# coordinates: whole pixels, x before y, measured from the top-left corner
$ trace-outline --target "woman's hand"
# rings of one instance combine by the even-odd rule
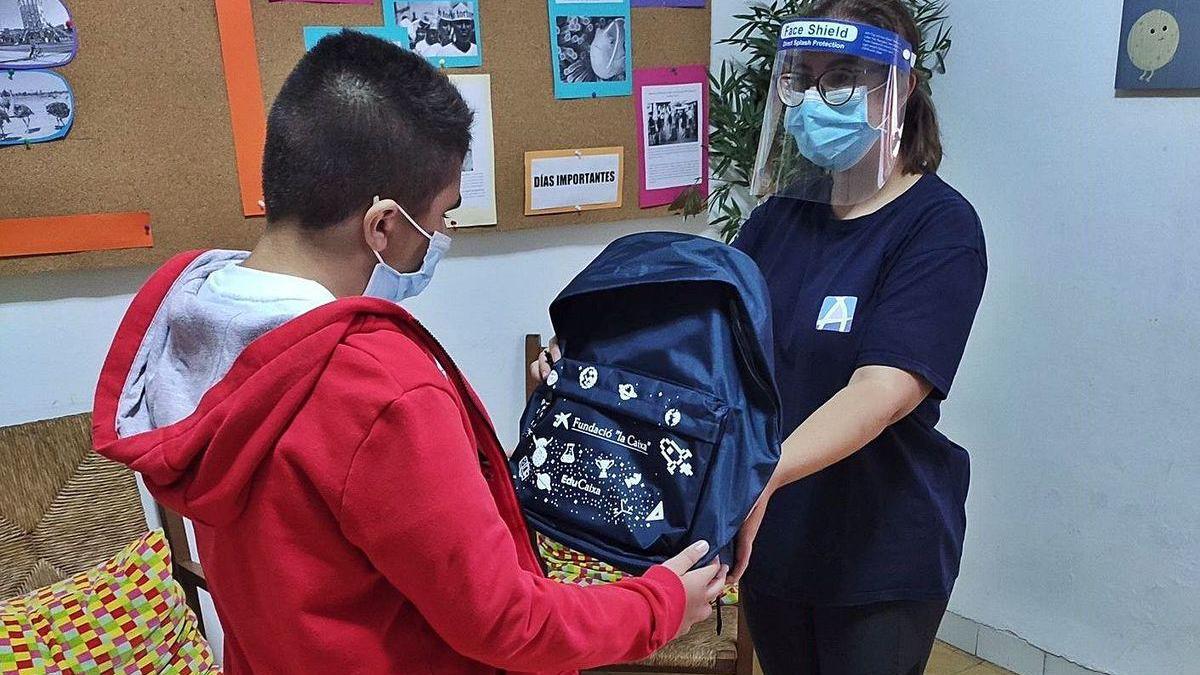
[[[556,336],[551,338],[548,348],[541,352],[538,359],[530,364],[530,372],[533,377],[540,382],[544,382],[551,371],[553,362],[557,362],[562,356],[557,340]]]
[[[732,572],[729,576],[729,583],[734,584],[738,582],[748,567],[755,539],[762,523],[769,500],[775,489],[773,484],[769,483],[754,505],[740,529],[735,541],[735,560]]]
[[[666,561],[662,565],[679,576],[684,587],[686,598],[684,614],[676,638],[687,633],[693,625],[706,619],[713,614],[712,604],[718,600],[726,584],[728,566],[720,564],[719,559],[702,568],[692,569],[709,550],[709,544],[703,540],[693,544],[676,556]]]

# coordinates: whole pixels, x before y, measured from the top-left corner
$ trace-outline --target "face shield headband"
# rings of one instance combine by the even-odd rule
[[[786,51],[796,50],[825,52],[857,57],[897,67],[902,75],[907,75],[916,64],[916,54],[912,47],[901,35],[867,24],[831,19],[796,19],[785,23],[782,28],[778,47],[781,57]]]

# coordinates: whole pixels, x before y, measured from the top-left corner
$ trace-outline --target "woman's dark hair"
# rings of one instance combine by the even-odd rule
[[[917,84],[907,102],[904,135],[901,148],[903,170],[908,173],[929,173],[937,171],[943,158],[943,151],[939,127],[934,103],[921,82]],[[818,0],[811,9],[810,16],[841,19],[868,24],[894,32],[906,39],[916,50],[921,43],[921,35],[911,12],[901,0]]]

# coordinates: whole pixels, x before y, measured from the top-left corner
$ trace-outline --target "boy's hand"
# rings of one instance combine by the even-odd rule
[[[544,382],[549,375],[552,369],[552,363],[561,359],[562,355],[558,345],[556,337],[551,337],[548,348],[542,351],[537,361],[531,363],[529,367],[532,376],[540,382]]]
[[[664,562],[663,566],[671,570],[680,576],[687,597],[683,619],[675,638],[687,633],[693,625],[708,618],[713,612],[712,604],[718,599],[724,589],[728,566],[720,564],[719,559],[704,568],[691,570],[709,550],[709,544],[703,540],[693,544],[676,556]]]

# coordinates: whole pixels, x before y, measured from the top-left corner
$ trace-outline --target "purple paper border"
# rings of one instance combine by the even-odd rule
[[[706,6],[706,0],[632,0],[631,7],[672,7],[703,8]]]

